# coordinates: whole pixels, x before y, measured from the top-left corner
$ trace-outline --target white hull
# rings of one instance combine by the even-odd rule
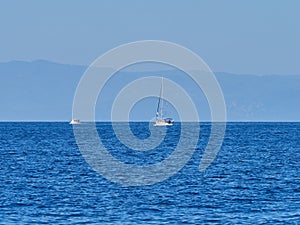
[[[166,123],[155,123],[154,126],[171,126],[174,124]]]
[[[80,124],[80,120],[76,119],[72,119],[69,124],[73,124],[72,125],[76,124]]]
[[[154,126],[172,126],[174,122],[170,120],[166,120],[162,119],[163,120],[156,120],[154,124]]]

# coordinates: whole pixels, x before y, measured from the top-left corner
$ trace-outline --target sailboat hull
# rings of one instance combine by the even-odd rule
[[[172,126],[174,122],[173,120],[159,119],[157,119],[154,124],[154,126]]]
[[[80,124],[80,120],[78,119],[72,119],[69,124],[75,125],[76,124]]]

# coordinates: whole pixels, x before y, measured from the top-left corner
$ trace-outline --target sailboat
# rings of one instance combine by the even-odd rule
[[[164,118],[163,115],[163,76],[162,78],[161,88],[160,91],[160,95],[157,108],[155,121],[154,126],[172,126],[174,122],[175,121],[171,118]]]

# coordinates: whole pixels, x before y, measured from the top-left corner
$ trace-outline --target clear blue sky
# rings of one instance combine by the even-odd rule
[[[300,24],[300,1],[294,0],[263,0],[241,1],[237,0],[219,1],[212,0],[202,1],[174,1],[168,0],[160,1],[156,0],[146,1],[90,1],[54,0],[48,1],[30,0],[24,1],[8,0],[0,2],[0,62],[15,60],[24,60],[28,61],[42,59],[63,63],[88,65],[97,57],[106,51],[121,44],[133,41],[148,39],[156,39],[170,41],[186,46],[201,56],[214,71],[260,74],[300,74]]]

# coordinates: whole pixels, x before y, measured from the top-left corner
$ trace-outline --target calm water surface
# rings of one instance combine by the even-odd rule
[[[163,182],[150,186],[128,187],[113,183],[98,175],[84,160],[76,144],[71,124],[63,123],[2,123],[0,125],[0,224],[166,224],[276,224],[300,224],[300,123],[228,123],[223,145],[213,164],[204,172],[198,171],[199,163],[208,140],[210,129],[210,124],[201,124],[201,131],[198,146],[192,158],[180,172]],[[110,123],[98,123],[97,127],[103,142],[113,156],[124,162],[138,165],[156,163],[168,156],[178,141],[179,123],[169,128],[164,142],[150,155],[146,152],[135,152],[121,145],[114,135]],[[145,138],[150,134],[146,123],[133,123],[131,127],[134,134],[140,138]]]

